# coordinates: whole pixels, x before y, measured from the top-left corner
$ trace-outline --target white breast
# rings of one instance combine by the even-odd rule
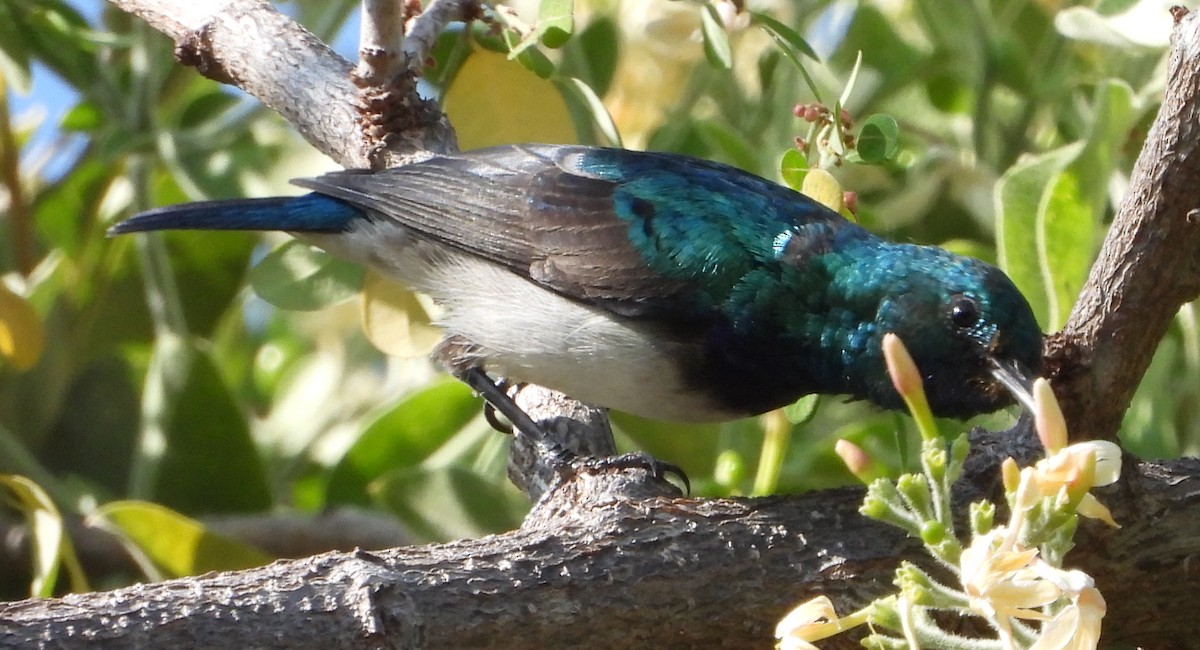
[[[649,338],[632,322],[602,309],[571,300],[495,264],[440,245],[408,237],[398,228],[378,228],[370,223],[351,235],[308,235],[304,238],[339,256],[363,262],[414,289],[427,293],[446,311],[437,324],[449,333],[461,335],[482,348],[488,371],[510,379],[551,387],[579,400],[655,419],[675,421],[721,421],[743,416],[722,409],[703,394],[686,389],[673,358],[681,344]]]

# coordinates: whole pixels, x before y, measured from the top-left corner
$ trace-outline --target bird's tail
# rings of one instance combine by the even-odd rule
[[[190,203],[158,208],[140,213],[108,229],[108,236],[154,230],[275,230],[297,232],[338,232],[346,230],[354,219],[365,216],[360,210],[342,201],[316,193],[303,196],[224,200]]]

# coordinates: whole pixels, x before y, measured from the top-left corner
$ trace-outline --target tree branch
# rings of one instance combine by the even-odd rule
[[[110,0],[114,5],[141,18],[176,41],[176,57],[181,63],[194,67],[203,75],[220,82],[234,85],[252,95],[277,112],[315,147],[350,169],[369,167],[368,149],[363,143],[353,100],[357,91],[351,80],[351,66],[312,34],[263,0],[226,0],[222,2],[199,2],[195,0]]]
[[[409,58],[408,64],[413,74],[419,74],[426,62],[437,38],[449,23],[456,21],[467,21],[478,17],[482,11],[479,0],[432,0],[424,10],[412,20],[408,29],[403,48]]]
[[[359,54],[360,60],[354,74],[369,83],[378,85],[397,74],[403,67],[401,47],[404,21],[403,8],[397,0],[363,0],[360,18],[360,39]]]
[[[1047,342],[1047,365],[1072,433],[1083,439],[1115,438],[1117,430],[1158,345],[1181,306],[1200,296],[1200,156],[1196,150],[1200,140],[1200,26],[1196,11],[1177,21],[1169,67],[1166,95],[1133,170],[1128,189],[1083,290],[1062,332]]]
[[[843,489],[802,496],[750,499],[596,498],[612,481],[609,475],[585,475],[542,503],[523,529],[484,539],[376,552],[331,553],[297,561],[281,561],[258,569],[134,586],[114,591],[0,604],[0,647],[22,647],[52,638],[56,647],[279,647],[304,648],[421,647],[709,647],[760,648],[769,645],[774,624],[789,607],[816,593],[828,594],[842,608],[862,603],[888,588],[898,561],[929,562],[899,531],[856,515],[861,490]],[[1074,560],[1096,578],[1110,605],[1104,641],[1163,648],[1193,632],[1192,594],[1200,593],[1200,573],[1179,570],[1200,547],[1200,460],[1142,465],[1123,489],[1101,495],[1125,526],[1117,531],[1086,525]]]

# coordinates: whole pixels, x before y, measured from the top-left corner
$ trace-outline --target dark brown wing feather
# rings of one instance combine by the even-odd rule
[[[629,224],[613,213],[614,182],[573,173],[563,161],[584,148],[544,145],[500,147],[458,155],[438,156],[423,162],[376,172],[348,171],[295,180],[296,184],[348,202],[366,210],[372,217],[392,220],[431,239],[501,265],[559,293],[633,317],[658,309],[690,290],[689,283],[665,278],[648,268],[642,256],[629,242]]]

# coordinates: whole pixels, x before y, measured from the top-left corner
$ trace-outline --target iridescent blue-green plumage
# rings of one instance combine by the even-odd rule
[[[808,393],[843,393],[895,409],[902,405],[885,373],[879,344],[884,333],[895,332],[906,342],[925,378],[932,408],[939,414],[959,417],[996,409],[1012,400],[996,378],[996,367],[1024,373],[1040,370],[1041,336],[1027,303],[1005,275],[989,265],[936,248],[884,241],[801,194],[728,166],[676,155],[569,146],[527,145],[470,152],[377,172],[341,172],[297,182],[316,191],[303,197],[194,204],[156,210],[116,226],[115,233],[176,227],[290,230],[333,251],[362,261],[429,293],[449,306],[446,329],[473,344],[460,363],[480,363],[515,379],[543,383],[584,400],[666,419],[710,419],[763,412]],[[470,306],[473,299],[496,314],[496,327]],[[613,387],[623,375],[646,386]],[[523,308],[547,311],[541,318],[521,314]],[[639,364],[656,369],[656,375],[638,375]]]

